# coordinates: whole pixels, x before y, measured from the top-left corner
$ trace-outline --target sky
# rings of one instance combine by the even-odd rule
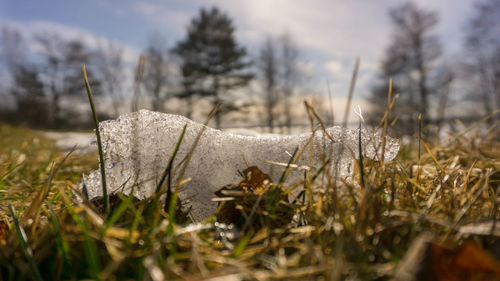
[[[14,26],[27,32],[54,32],[69,38],[81,37],[90,43],[93,38],[108,38],[125,46],[126,59],[132,62],[137,61],[137,56],[146,45],[152,34],[159,34],[166,39],[167,46],[172,46],[185,36],[186,29],[192,17],[196,16],[200,8],[215,5],[231,17],[236,28],[236,38],[239,43],[247,48],[250,55],[256,56],[259,47],[267,36],[278,36],[286,32],[292,36],[300,51],[300,68],[304,76],[304,82],[308,90],[320,94],[327,93],[327,80],[335,97],[346,96],[355,59],[359,57],[361,61],[355,96],[359,98],[367,95],[377,73],[378,65],[391,38],[391,24],[387,13],[390,8],[403,3],[399,0],[359,0],[353,1],[339,0],[162,0],[133,1],[129,0],[87,0],[83,1],[69,0],[0,0],[0,25]],[[437,11],[440,17],[440,22],[436,31],[441,40],[447,58],[452,60],[459,55],[463,41],[462,29],[472,15],[474,0],[415,0],[416,5]]]

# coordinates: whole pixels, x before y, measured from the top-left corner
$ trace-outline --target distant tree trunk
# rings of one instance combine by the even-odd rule
[[[276,42],[272,38],[268,37],[263,45],[260,50],[260,55],[258,58],[258,63],[257,65],[261,73],[262,79],[264,84],[265,92],[265,100],[266,120],[266,124],[269,128],[269,132],[273,134],[274,128],[274,109],[276,105],[277,99],[276,95],[278,75],[278,62]]]
[[[188,119],[192,119],[193,111],[193,97],[191,96],[189,96],[185,98],[187,103],[187,107],[186,116]]]
[[[135,112],[139,110],[139,98],[141,90],[141,84],[143,79],[145,66],[146,62],[146,56],[142,53],[139,57],[138,63],[135,75],[133,96],[131,102],[131,112]]]
[[[291,90],[289,89],[285,89],[284,92],[285,93],[284,100],[284,109],[285,121],[285,125],[287,129],[287,133],[291,135],[292,119],[291,104],[290,100],[291,94]]]
[[[449,66],[445,66],[439,70],[438,85],[437,89],[438,101],[438,106],[436,120],[435,124],[436,126],[436,137],[439,137],[439,133],[445,121],[446,109],[448,107],[450,88],[452,83],[455,78],[455,74]]]
[[[274,116],[273,112],[274,102],[271,100],[269,99],[265,102],[267,102],[266,111],[267,109],[267,124],[269,128],[270,133],[273,133],[274,129],[273,124],[274,126]],[[273,90],[268,89],[269,95],[274,95]]]
[[[292,97],[294,88],[297,84],[299,79],[301,78],[297,69],[297,65],[299,57],[299,51],[293,39],[289,34],[285,33],[281,38],[281,46],[282,48],[281,61],[283,85],[283,97],[285,121],[285,125],[287,129],[289,134],[291,133],[292,119],[292,114],[290,98]]]
[[[425,126],[429,123],[428,108],[428,98],[427,77],[427,71],[426,71],[422,61],[419,59],[418,67],[419,75],[419,79],[418,84],[420,96],[419,111],[420,114],[422,114],[422,125]]]
[[[113,109],[113,113],[115,117],[119,116],[121,106],[123,102],[123,82],[125,79],[125,69],[123,59],[123,47],[107,39],[99,41],[97,53],[98,59],[96,62],[99,73],[98,75],[102,78],[102,86],[104,94],[110,98]]]
[[[214,78],[214,83],[213,88],[215,100],[214,98],[214,106],[221,102],[220,98],[219,97],[219,89],[220,91],[219,82],[219,78],[220,77],[216,76]],[[215,120],[216,128],[219,129],[221,128],[221,113],[219,109],[215,114],[214,118]]]
[[[479,74],[481,78],[482,83],[481,84],[481,88],[483,88],[479,90],[480,99],[483,105],[484,110],[486,115],[488,115],[492,113],[493,112],[491,94],[492,94],[491,79],[489,79],[489,76],[487,72],[487,67],[485,62],[484,64],[484,59],[481,57],[478,60],[479,69]],[[491,117],[488,121],[491,126],[493,119],[491,119]],[[478,55],[481,56],[480,54]]]
[[[59,125],[60,105],[60,94],[56,89],[54,81],[53,81],[51,86],[52,98],[51,111],[51,115],[50,119],[51,127],[55,128]]]
[[[169,60],[167,48],[165,46],[165,40],[160,34],[154,34],[150,36],[149,44],[145,52],[147,63],[145,68],[143,85],[146,93],[151,97],[151,108],[155,111],[164,111],[164,102],[168,97],[168,87],[170,82],[169,77],[170,77]]]
[[[157,83],[153,89],[153,98],[151,104],[153,111],[157,111],[157,112],[165,110],[163,108],[163,100],[161,96],[160,95],[161,89],[161,85]]]

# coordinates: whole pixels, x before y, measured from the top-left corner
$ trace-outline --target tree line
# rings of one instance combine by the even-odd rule
[[[465,32],[464,49],[457,57],[444,57],[441,41],[436,31],[439,21],[439,15],[434,11],[423,8],[411,3],[406,3],[389,10],[389,16],[393,26],[390,43],[380,63],[378,82],[374,85],[369,99],[374,108],[368,115],[374,124],[381,119],[387,110],[389,90],[392,90],[392,99],[397,97],[390,122],[395,121],[395,130],[407,134],[415,133],[418,128],[417,122],[420,116],[422,126],[432,125],[439,130],[444,120],[446,111],[452,102],[458,102],[451,97],[457,89],[453,89],[453,82],[469,94],[460,98],[469,100],[474,107],[472,111],[479,116],[490,115],[500,107],[500,2],[496,0],[487,0],[476,3],[473,17],[469,21],[464,28]],[[498,117],[489,119],[490,125],[498,119]],[[392,78],[392,89],[389,89],[389,82]]]
[[[237,43],[234,36],[235,28],[229,16],[216,7],[201,9],[198,15],[192,19],[187,29],[186,36],[169,49],[166,45],[164,38],[158,34],[152,34],[142,56],[145,58],[144,69],[139,78],[141,95],[146,96],[152,110],[164,111],[165,102],[170,98],[175,97],[186,101],[185,115],[190,118],[193,112],[193,101],[199,98],[206,98],[214,105],[222,101],[222,105],[215,117],[215,127],[221,127],[221,115],[239,109],[232,100],[231,91],[247,86],[249,82],[257,76],[267,81],[272,80],[271,84],[267,83],[265,96],[267,112],[270,116],[266,124],[272,132],[275,123],[276,107],[280,101],[285,104],[284,120],[287,126],[291,126],[291,114],[289,98],[293,93],[297,74],[298,50],[291,37],[287,35],[277,38],[269,37],[258,56],[251,57],[245,48]],[[66,101],[83,97],[82,79],[80,71],[82,63],[86,63],[93,92],[97,95],[106,95],[111,101],[111,109],[101,112],[101,119],[116,117],[124,107],[125,100],[132,100],[131,96],[124,95],[131,90],[125,88],[128,68],[124,61],[122,46],[109,40],[100,40],[97,47],[92,48],[79,39],[65,40],[56,34],[37,34],[34,39],[39,48],[33,56],[33,50],[28,50],[26,39],[20,31],[13,28],[3,27],[1,37],[2,54],[6,62],[6,67],[11,79],[9,86],[4,92],[14,100],[14,110],[3,110],[2,117],[14,123],[23,123],[37,127],[60,128],[72,127],[71,118],[78,120],[76,110]]]
[[[300,52],[291,35],[267,36],[256,54],[252,56],[235,40],[235,28],[230,17],[216,7],[201,9],[188,25],[185,36],[172,47],[167,46],[163,37],[157,34],[151,37],[143,54],[144,60],[143,71],[137,71],[136,79],[141,95],[146,96],[150,108],[156,111],[165,111],[164,106],[168,99],[175,97],[185,101],[185,116],[192,117],[193,103],[200,99],[208,99],[212,105],[223,102],[215,119],[215,125],[220,128],[222,115],[235,110],[240,110],[241,106],[234,103],[234,91],[247,88],[252,80],[260,85],[264,111],[261,119],[272,133],[277,125],[290,129],[293,125],[292,97],[297,94],[302,78],[298,67]],[[439,14],[411,3],[400,4],[389,11],[392,27],[391,40],[380,63],[380,69],[369,98],[372,107],[367,117],[374,123],[380,119],[387,109],[389,85],[391,79],[393,97],[398,99],[393,109],[390,121],[398,119],[394,128],[403,133],[413,133],[420,114],[424,126],[431,124],[438,127],[444,122],[446,110],[453,103],[454,85],[458,81],[469,95],[465,97],[479,104],[481,114],[492,114],[500,105],[500,2],[493,0],[484,0],[476,4],[473,17],[465,26],[464,50],[460,59],[450,59],[444,53],[436,28],[439,22]],[[100,40],[94,48],[79,40],[66,40],[55,34],[36,34],[37,50],[29,50],[23,34],[14,28],[4,27],[1,33],[1,51],[9,77],[8,87],[3,87],[3,95],[11,97],[14,103],[10,110],[2,109],[1,117],[5,120],[37,127],[62,128],[72,127],[77,111],[76,99],[84,98],[80,64],[86,62],[93,92],[111,99],[111,107],[101,113],[101,119],[116,117],[123,110],[125,101],[132,101],[129,81],[131,66],[124,61],[124,50],[122,46],[109,40]]]

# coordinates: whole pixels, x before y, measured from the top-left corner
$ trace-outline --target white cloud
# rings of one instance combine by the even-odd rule
[[[84,29],[63,25],[48,21],[32,21],[26,22],[4,21],[0,21],[0,29],[4,26],[18,30],[21,32],[25,41],[25,46],[29,55],[36,57],[36,54],[42,54],[46,51],[37,40],[35,36],[57,36],[63,40],[67,41],[72,40],[79,40],[85,43],[91,49],[96,50],[101,47],[104,47],[111,42],[122,50],[124,74],[125,76],[121,82],[125,92],[123,94],[126,96],[131,93],[131,89],[134,77],[133,69],[136,67],[140,53],[139,50],[127,44],[94,34]],[[0,77],[0,81],[8,84],[7,76]],[[0,76],[4,76],[2,73]]]
[[[190,19],[193,15],[188,11],[184,10],[180,10],[174,9],[167,4],[163,5],[149,2],[138,2],[131,7],[134,11],[139,13],[143,17],[149,21],[157,23],[169,29],[183,32],[185,27],[189,24]]]
[[[300,71],[303,75],[310,76],[314,74],[315,67],[315,64],[312,62],[311,61],[299,60],[296,65],[299,72]]]
[[[214,1],[229,12],[237,21],[242,29],[257,30],[260,34],[289,32],[297,39],[299,46],[313,50],[330,56],[355,58],[356,56],[373,57],[377,55],[385,42],[384,30],[386,26],[386,14],[383,7],[376,3],[361,1],[364,3],[337,1],[298,1],[276,0],[254,0],[242,5],[236,1],[227,2],[221,1]]]
[[[347,93],[355,59],[359,57],[361,62],[357,88],[362,93],[368,92],[371,80],[376,76],[378,64],[390,39],[392,28],[388,14],[389,9],[402,3],[400,0],[373,1],[367,0],[352,1],[332,0],[312,0],[308,1],[292,0],[264,0],[240,1],[214,0],[195,0],[186,4],[158,2],[143,2],[135,5],[136,10],[152,22],[156,22],[180,34],[200,7],[218,6],[232,18],[236,27],[236,38],[244,45],[254,48],[261,44],[267,35],[279,35],[285,32],[291,33],[304,59],[311,62],[298,66],[317,83],[329,79],[337,93]],[[460,32],[461,26],[466,19],[467,11],[472,4],[467,1],[445,0],[440,1],[420,0],[412,0],[418,5],[438,11],[442,15],[438,33],[453,33],[455,46],[459,45],[456,34]],[[323,84],[315,88],[324,90]],[[445,45],[449,43],[443,38]]]
[[[321,0],[304,1],[272,0],[234,1],[216,0],[196,0],[189,9],[181,9],[165,2],[141,2],[133,5],[132,9],[148,20],[162,25],[171,30],[177,31],[187,26],[199,7],[208,7],[212,5],[217,5],[233,19],[237,30],[236,36],[247,44],[260,44],[266,35],[279,35],[288,31],[293,37],[300,48],[315,52],[319,52],[323,55],[334,57],[343,57],[353,59],[358,56],[371,59],[378,55],[386,42],[387,24],[386,6],[370,1],[352,2]]]
[[[27,47],[34,52],[41,52],[42,48],[35,38],[35,36],[47,36],[56,35],[65,40],[82,40],[90,49],[98,49],[103,43],[112,42],[118,46],[120,46],[123,52],[123,58],[126,64],[136,64],[140,53],[139,50],[125,43],[110,39],[106,37],[99,36],[87,30],[81,28],[64,25],[48,21],[29,21],[25,22],[7,21],[0,21],[0,27],[5,26],[12,27],[21,31],[27,41]]]
[[[344,71],[344,70],[340,61],[334,60],[324,63],[324,68],[332,74],[335,75],[337,75]]]

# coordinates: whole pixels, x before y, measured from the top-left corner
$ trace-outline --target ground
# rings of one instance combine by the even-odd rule
[[[146,279],[230,280],[308,279],[321,280],[405,280],[426,276],[427,280],[500,280],[498,247],[500,232],[499,222],[500,144],[495,138],[498,129],[460,132],[446,142],[430,142],[423,138],[418,149],[418,139],[402,148],[396,160],[389,163],[364,161],[363,169],[356,168],[355,175],[362,187],[330,180],[331,175],[305,175],[304,180],[294,185],[304,191],[305,197],[287,201],[281,195],[295,183],[271,183],[246,177],[230,187],[243,196],[235,196],[231,208],[220,208],[219,217],[229,217],[225,223],[214,223],[215,217],[199,224],[191,224],[178,209],[174,194],[165,209],[161,195],[142,202],[121,194],[111,196],[111,210],[104,213],[103,200],[79,203],[72,198],[82,174],[98,167],[97,153],[68,155],[40,132],[0,125],[0,264],[1,280],[35,279],[39,280],[82,279],[86,278],[107,280]],[[246,219],[231,223],[231,211]],[[322,190],[312,200],[310,190]],[[288,216],[295,218],[289,221],[281,219]],[[350,192],[337,192],[340,188]]]

